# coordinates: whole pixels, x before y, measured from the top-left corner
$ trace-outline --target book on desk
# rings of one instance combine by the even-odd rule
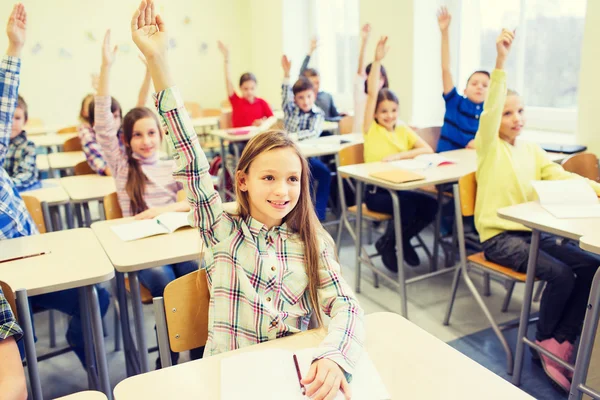
[[[188,219],[189,212],[168,212],[151,219],[133,221],[129,223],[111,226],[111,230],[123,241],[130,241],[161,234],[170,234],[183,227],[190,226]]]

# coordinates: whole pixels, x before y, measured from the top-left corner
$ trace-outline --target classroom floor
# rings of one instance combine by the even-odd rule
[[[460,286],[455,304],[450,326],[444,326],[442,322],[449,297],[453,273],[450,273],[416,283],[408,286],[408,307],[409,319],[414,323],[443,341],[449,342],[482,330],[489,327],[484,316],[464,284]],[[39,363],[44,398],[54,398],[87,389],[87,376],[73,352],[69,352]],[[375,289],[372,284],[372,274],[363,266],[361,293],[357,295],[366,314],[382,311],[400,313],[399,295],[381,280],[380,288]],[[524,285],[516,285],[509,311],[503,314],[500,310],[505,291],[502,284],[492,281],[492,295],[485,300],[498,323],[518,319]],[[111,306],[106,319],[108,335],[105,339],[112,387],[126,378],[123,351],[114,352],[113,319]],[[340,258],[344,278],[354,287],[355,278],[354,245],[349,235],[345,233],[342,242]],[[51,351],[48,346],[48,312],[35,315],[36,332],[38,337],[37,350],[39,356]],[[144,306],[146,333],[151,346],[155,346],[153,313],[151,306]],[[56,328],[58,349],[66,346],[64,335],[68,318],[58,313]],[[422,265],[417,268],[405,267],[408,277],[420,274],[428,271],[428,262],[423,252],[419,249]],[[430,226],[422,236],[428,244],[432,243],[433,232]],[[150,364],[153,369],[158,352],[150,353]],[[473,279],[480,289],[482,280],[478,274],[472,274]],[[376,266],[385,269],[379,258],[373,260]],[[189,360],[187,354],[181,354],[180,363]],[[368,252],[375,252],[374,246],[367,246]],[[537,304],[533,304],[532,311],[537,311]],[[332,226],[329,230],[333,235],[335,231]]]

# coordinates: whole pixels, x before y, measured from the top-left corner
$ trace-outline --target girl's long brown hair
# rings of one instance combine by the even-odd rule
[[[275,149],[286,148],[292,148],[300,159],[302,168],[300,180],[300,195],[297,204],[283,220],[291,231],[299,235],[304,245],[304,258],[305,268],[308,279],[309,300],[318,321],[318,325],[322,326],[322,321],[317,292],[319,285],[319,269],[320,245],[318,241],[318,232],[325,232],[317,218],[313,205],[310,193],[308,164],[296,144],[292,141],[287,133],[282,131],[272,130],[256,136],[250,140],[243,151],[236,170],[236,177],[240,175],[238,171],[248,174],[251,164],[259,154]],[[240,217],[245,218],[250,214],[249,192],[242,191],[236,178],[236,195]]]
[[[144,199],[145,188],[149,178],[143,172],[139,161],[133,157],[133,153],[130,145],[133,135],[133,127],[138,120],[145,118],[153,118],[156,123],[158,135],[160,132],[160,125],[156,116],[149,108],[143,107],[136,107],[129,111],[123,119],[123,133],[128,165],[128,174],[125,188],[130,200],[130,207],[132,215],[135,215],[149,209]]]

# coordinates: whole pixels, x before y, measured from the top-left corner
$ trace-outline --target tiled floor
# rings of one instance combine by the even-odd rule
[[[450,326],[443,326],[442,321],[449,297],[453,273],[411,284],[408,288],[408,307],[409,319],[416,324],[440,339],[447,342],[486,328],[488,324],[483,314],[464,285],[459,289]],[[42,379],[44,398],[52,398],[87,389],[87,376],[73,353],[70,352],[41,362],[39,366]],[[375,289],[372,284],[372,274],[364,266],[361,291],[358,295],[366,314],[382,311],[400,313],[400,296],[382,281],[380,288]],[[492,282],[492,295],[486,300],[491,311],[499,322],[507,321],[517,318],[520,309],[523,285],[517,285],[508,313],[499,312],[505,292],[502,283]],[[112,306],[106,319],[109,334],[106,341],[111,382],[113,386],[126,377],[123,352],[114,352]],[[340,252],[340,260],[344,277],[354,288],[355,278],[354,247],[350,237],[345,235]],[[38,356],[49,351],[48,344],[47,313],[42,313],[35,316],[38,339],[37,348]],[[149,342],[154,346],[154,319],[151,306],[144,306],[145,322]],[[67,320],[65,316],[58,315],[56,328],[58,347],[67,346],[64,337]],[[411,276],[428,271],[426,256],[420,253],[423,266],[414,269],[406,266],[407,275]],[[474,281],[481,287],[481,277],[476,274],[472,274]],[[431,243],[432,233],[427,231],[424,236],[427,243]],[[150,357],[152,367],[158,354],[153,352]],[[379,268],[384,268],[379,259],[375,259],[375,263]],[[180,362],[187,360],[187,355],[182,355]],[[374,252],[373,246],[368,246],[369,251]],[[400,334],[397,340],[403,340]]]

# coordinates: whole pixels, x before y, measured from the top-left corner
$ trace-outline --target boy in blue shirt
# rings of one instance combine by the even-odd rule
[[[436,151],[440,152],[464,148],[474,148],[474,138],[479,126],[479,118],[483,110],[483,103],[486,97],[490,79],[488,71],[475,71],[469,78],[464,91],[465,97],[459,95],[454,85],[450,67],[449,30],[451,15],[444,6],[438,13],[438,23],[442,36],[442,63],[443,95],[446,105],[446,109],[441,134]]]
[[[3,165],[7,154],[12,128],[12,121],[17,103],[21,61],[20,56],[25,40],[26,32],[26,13],[23,4],[16,4],[13,9],[7,27],[9,46],[5,56],[0,61],[0,165]],[[4,168],[0,166],[0,240],[9,239],[32,235],[39,233],[22,199]],[[67,341],[81,361],[85,366],[85,353],[79,302],[78,289],[70,289],[52,293],[29,297],[32,306],[44,309],[56,309],[71,316],[66,336]],[[109,294],[105,289],[97,287],[97,290],[102,317],[106,313],[109,303]]]

